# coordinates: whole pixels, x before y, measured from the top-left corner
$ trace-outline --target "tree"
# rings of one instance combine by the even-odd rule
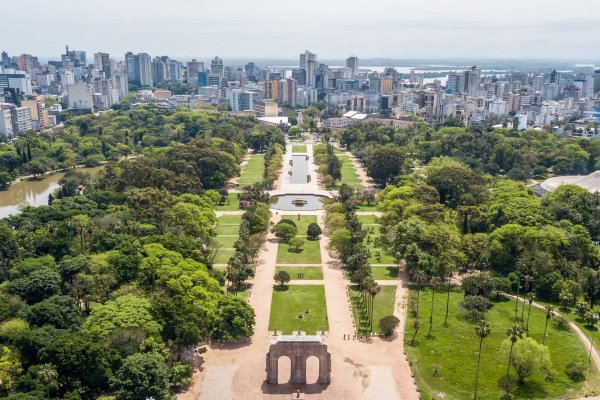
[[[554,307],[547,305],[545,307],[545,313],[546,311],[545,318],[545,325],[543,339],[542,344],[545,344],[546,337],[546,333],[549,320],[551,319],[554,313]]]
[[[491,334],[491,330],[489,325],[487,321],[481,320],[479,324],[475,327],[475,331],[478,336],[480,340],[479,347],[478,358],[476,372],[474,391],[474,400],[477,400],[478,381],[479,375],[481,357],[482,349],[482,344],[484,339]]]
[[[404,156],[400,148],[393,146],[388,146],[386,147],[380,146],[366,152],[364,159],[365,166],[370,177],[372,177],[376,183],[383,186],[391,181],[392,178],[400,174],[404,160]]]
[[[83,315],[81,311],[71,296],[60,295],[56,295],[35,304],[26,309],[24,313],[24,319],[31,325],[39,327],[46,325],[51,325],[59,329],[77,330],[80,327]]]
[[[400,321],[397,317],[393,316],[387,316],[379,320],[379,327],[383,334],[387,336],[391,336],[393,335],[395,330],[398,326],[400,322]]]
[[[531,308],[533,302],[535,298],[535,294],[533,292],[529,292],[527,295],[528,306],[528,310],[526,326],[525,331],[529,332],[528,331],[529,323]]]
[[[415,315],[418,322],[419,319],[419,305],[421,286],[422,282],[426,280],[426,276],[423,271],[418,270],[413,273],[413,278],[417,285],[417,295],[416,310]]]
[[[512,361],[512,354],[514,345],[518,340],[523,338],[522,333],[522,328],[518,325],[513,325],[507,329],[506,334],[508,335],[510,344],[510,350],[508,354],[508,363],[507,368],[506,379],[509,379],[509,374],[510,368]]]
[[[9,269],[10,269],[19,255],[19,249],[16,236],[15,235],[10,227],[3,223],[0,223],[0,266],[2,269],[2,273],[5,278],[7,277]]]
[[[428,336],[430,336],[433,323],[433,317],[434,303],[435,291],[438,286],[439,286],[440,282],[440,281],[439,277],[434,276],[431,280],[432,297],[431,302],[431,308],[429,322],[429,329]]]
[[[234,257],[228,263],[225,273],[227,280],[233,283],[234,288],[238,291],[241,287],[242,283],[246,281],[253,273],[252,267],[249,266],[243,263],[239,259]]]
[[[303,245],[304,247],[305,242],[303,239],[299,238],[294,238],[290,240],[289,241],[289,245],[290,251],[292,251],[296,253],[300,253],[302,250]]]
[[[168,394],[168,369],[162,356],[155,353],[137,353],[128,357],[116,373],[110,385],[117,391],[117,398],[120,400],[135,400],[152,398],[159,399],[167,398]]]
[[[10,292],[18,295],[30,304],[38,302],[58,293],[60,289],[61,278],[58,272],[46,269],[40,269],[32,272],[26,277],[16,279],[10,282],[9,283],[8,288]]]
[[[253,327],[255,323],[255,313],[251,306],[243,299],[229,295],[224,295],[219,300],[216,306],[215,321],[211,336],[215,339],[230,342],[239,340],[244,337],[250,337],[253,333]]]
[[[280,222],[273,227],[272,231],[275,235],[277,237],[285,242],[288,242],[296,236],[298,231],[296,227],[290,224],[286,223],[282,223]]]
[[[307,229],[307,236],[312,240],[316,240],[322,233],[322,231],[320,227],[317,223],[310,223]]]
[[[279,270],[274,276],[274,280],[278,282],[280,286],[281,288],[291,280],[291,278],[288,272],[284,270]]]
[[[55,384],[58,377],[58,374],[55,368],[52,364],[42,364],[37,371],[37,376],[42,383],[43,383],[46,388],[46,396],[49,400],[50,396],[50,387]]]
[[[330,241],[330,245],[340,256],[343,262],[345,262],[350,252],[352,245],[352,236],[350,232],[347,228],[341,228],[334,231],[331,235]]]
[[[545,346],[536,342],[532,337],[527,337],[522,340],[513,342],[508,339],[504,341],[503,346],[504,353],[509,353],[509,357],[513,366],[519,377],[519,381],[522,382],[528,377],[539,371],[550,367],[549,349]]]

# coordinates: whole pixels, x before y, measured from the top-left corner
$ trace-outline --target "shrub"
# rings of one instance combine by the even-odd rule
[[[288,272],[284,270],[280,270],[275,274],[274,279],[274,280],[278,282],[281,287],[282,287],[287,283],[289,282],[291,278]]]
[[[300,253],[302,250],[303,245],[304,247],[305,242],[303,239],[299,238],[294,238],[290,240],[289,241],[289,250],[296,253]]]
[[[319,225],[315,223],[312,223],[308,226],[307,231],[307,235],[310,239],[314,240],[318,238],[320,234],[321,236],[322,231]]]
[[[379,320],[379,327],[385,336],[389,336],[393,335],[394,332],[400,322],[398,318],[394,316],[387,316]]]
[[[587,368],[585,363],[581,362],[569,362],[566,367],[566,373],[572,381],[576,382],[580,382],[584,380]]]
[[[470,320],[477,320],[482,319],[483,315],[488,309],[490,305],[490,301],[485,297],[476,295],[477,296],[466,296],[459,305],[467,311],[467,318]]]
[[[554,321],[556,328],[562,331],[569,331],[570,329],[569,320],[565,317],[560,315],[556,315],[555,317],[554,315]]]

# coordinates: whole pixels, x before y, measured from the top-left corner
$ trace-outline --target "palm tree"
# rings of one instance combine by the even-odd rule
[[[510,366],[512,361],[512,353],[514,344],[518,341],[519,338],[523,339],[522,332],[522,328],[518,325],[514,324],[509,328],[507,329],[506,333],[509,337],[511,344],[509,355],[507,371],[506,377],[507,381],[509,377]]]
[[[528,332],[529,321],[530,317],[531,308],[535,295],[533,292],[529,292],[527,295],[527,300],[529,305],[528,308],[528,312],[526,326],[525,330]]]
[[[594,329],[595,331],[597,326],[599,319],[600,321],[600,317],[595,311],[594,313],[592,309],[591,312],[587,313],[585,317],[586,322],[590,327],[591,325],[590,342],[590,348],[588,361],[591,369],[591,356],[593,347],[593,343],[592,336]]]
[[[451,287],[450,285],[451,279],[449,274],[448,278],[447,287],[447,297],[445,315],[444,326],[447,327],[447,321],[449,309],[449,304]]]
[[[546,305],[548,306],[545,306],[546,314],[546,319],[545,323],[544,334],[542,343],[544,346],[546,338],[546,333],[549,320],[552,318],[554,311],[554,307],[550,306]]]
[[[524,278],[524,291],[528,293],[526,295],[528,298],[530,287],[531,289],[533,279],[530,275],[526,275]],[[521,318],[521,322],[523,322],[524,318],[525,301],[522,298],[522,303]]]
[[[413,275],[413,277],[417,284],[417,294],[416,313],[416,317],[418,323],[419,317],[419,304],[420,296],[421,284],[426,278],[424,272],[420,270],[416,270]]]
[[[370,329],[372,333],[373,331],[373,321],[374,299],[376,295],[380,292],[381,288],[377,283],[377,282],[373,281],[372,285],[370,285],[369,291],[371,303],[370,310]]]
[[[438,286],[439,286],[440,282],[440,281],[439,277],[435,276],[431,278],[432,295],[431,304],[431,308],[429,322],[429,330],[428,335],[429,337],[432,329],[433,321],[434,298],[435,296],[435,291]]]
[[[515,308],[514,314],[515,312],[515,320],[517,320],[518,311],[519,297],[520,285],[521,279],[520,274],[518,278],[516,297]]]
[[[42,383],[46,386],[46,394],[47,398],[50,398],[49,394],[50,388],[50,384],[58,378],[58,374],[55,368],[52,364],[42,364],[37,372],[38,377]]]
[[[482,319],[479,324],[475,327],[475,331],[477,335],[478,335],[480,339],[476,375],[474,393],[474,400],[477,400],[478,379],[479,375],[480,363],[481,358],[482,346],[483,339],[490,335],[491,331],[488,322]]]

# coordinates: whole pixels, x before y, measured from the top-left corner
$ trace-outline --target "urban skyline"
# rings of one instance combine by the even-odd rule
[[[441,0],[419,3],[398,4],[389,0],[378,0],[367,7],[356,1],[322,3],[311,0],[289,14],[276,2],[263,0],[256,4],[236,1],[211,5],[210,10],[206,6],[185,0],[178,0],[145,7],[138,0],[125,3],[110,0],[93,7],[66,0],[60,9],[31,14],[19,12],[42,4],[39,0],[3,3],[3,9],[11,18],[4,20],[0,35],[13,38],[5,44],[5,50],[13,53],[22,51],[46,57],[56,53],[67,40],[75,47],[120,54],[125,49],[157,54],[167,52],[180,58],[194,53],[218,54],[222,57],[274,57],[293,58],[297,48],[311,48],[316,52],[340,59],[351,53],[360,53],[364,59],[376,57],[437,59],[444,58],[490,58],[573,59],[590,62],[598,58],[590,53],[600,35],[600,26],[596,2],[589,0],[572,0],[566,13],[563,2],[557,0],[520,2],[516,0],[506,0],[496,14],[490,14],[489,9],[472,0],[460,0],[449,4]],[[77,35],[64,35],[65,29],[46,29],[50,19],[55,26],[63,26]],[[102,26],[101,35],[94,29],[99,20]],[[70,9],[78,12],[63,12]]]

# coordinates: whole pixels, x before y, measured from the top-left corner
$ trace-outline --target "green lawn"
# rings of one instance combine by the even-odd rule
[[[238,224],[238,226],[241,222],[241,215],[224,215],[218,218],[218,224],[226,224],[224,225]]]
[[[212,239],[219,244],[224,248],[232,248],[234,247],[234,243],[239,239],[239,236],[235,235],[237,236],[217,236]]]
[[[239,202],[238,193],[228,193],[227,201],[222,205],[217,206],[216,210],[219,211],[235,211],[240,210],[239,206]]]
[[[420,301],[420,314],[421,328],[416,336],[415,343],[410,343],[414,333],[413,325],[410,319],[406,326],[407,352],[424,399],[438,398],[437,393],[445,393],[447,399],[465,399],[472,398],[479,340],[474,331],[474,325],[464,318],[459,305],[463,298],[463,293],[452,292],[450,298],[448,327],[443,327],[446,304],[444,290],[439,290],[435,297],[432,335],[428,337],[428,332],[431,298],[431,289],[421,290]],[[519,384],[513,393],[514,399],[531,399],[554,398],[565,396],[572,398],[581,393],[573,393],[574,389],[581,387],[583,383],[573,383],[564,372],[568,362],[587,362],[586,352],[574,333],[557,330],[553,323],[549,323],[546,344],[549,349],[554,375],[549,379],[542,373],[526,378],[524,383]],[[479,381],[479,399],[501,399],[501,391],[497,383],[506,373],[507,358],[501,351],[502,342],[507,338],[505,332],[514,322],[514,301],[495,302],[486,315],[492,333],[484,340]],[[531,337],[541,343],[545,324],[545,312],[532,308],[529,325]],[[411,290],[411,300],[416,298],[415,292]],[[511,368],[511,375],[516,378],[516,372]],[[598,379],[594,374],[592,381]]]
[[[317,223],[317,215],[301,215],[298,221],[298,216],[292,215],[284,215],[281,219],[289,219],[293,221],[298,229],[298,236],[306,237],[307,230],[309,223]]]
[[[243,169],[239,178],[237,182],[241,187],[255,183],[263,180],[264,166],[264,154],[252,154],[249,158],[247,163]]]
[[[368,224],[372,225],[374,224],[378,224],[378,217],[375,215],[358,215],[357,217],[358,219],[363,225]]]
[[[281,331],[285,334],[290,334],[298,330],[304,331],[309,335],[313,335],[318,332],[328,330],[328,325],[326,317],[327,312],[326,308],[325,291],[323,285],[288,285],[283,287],[275,286],[273,291],[270,315],[269,328],[270,331],[277,330]],[[303,318],[298,318],[300,314]]]
[[[238,234],[240,229],[239,226],[241,225],[218,225],[214,230],[214,232],[218,235],[225,235]]]
[[[307,153],[307,146],[305,145],[293,145],[292,149],[292,153]]]
[[[276,268],[276,272],[283,270],[289,273],[292,280],[304,279],[305,280],[323,280],[323,272],[321,267],[309,267],[305,266],[291,267],[284,267],[278,266]],[[304,278],[298,278],[298,273],[304,273]]]
[[[320,240],[305,240],[302,252],[298,253],[288,251],[289,249],[289,245],[285,243],[278,243],[277,262],[279,264],[321,264],[320,244]]]
[[[397,264],[395,257],[389,254],[383,249],[379,247],[375,246],[375,239],[378,235],[370,235],[371,239],[371,243],[367,243],[366,238],[364,242],[370,252],[369,263],[374,264]],[[379,258],[376,256],[379,251]]]
[[[374,298],[373,327],[373,332],[380,333],[378,321],[384,317],[393,315],[395,299],[396,286],[380,286],[381,290]],[[351,285],[349,288],[350,297],[354,313],[355,320],[359,334],[368,335],[370,331],[370,327],[368,323],[368,317],[361,293],[356,285]]]
[[[373,278],[376,280],[398,280],[398,273],[399,267],[379,266],[373,266],[371,267]]]
[[[377,211],[377,207],[375,203],[371,203],[371,205],[367,205],[367,203],[365,202],[356,208],[357,211],[372,212]]]
[[[235,251],[233,250],[222,250],[224,249],[218,251],[214,260],[213,263],[218,264],[226,264],[233,255]]]

